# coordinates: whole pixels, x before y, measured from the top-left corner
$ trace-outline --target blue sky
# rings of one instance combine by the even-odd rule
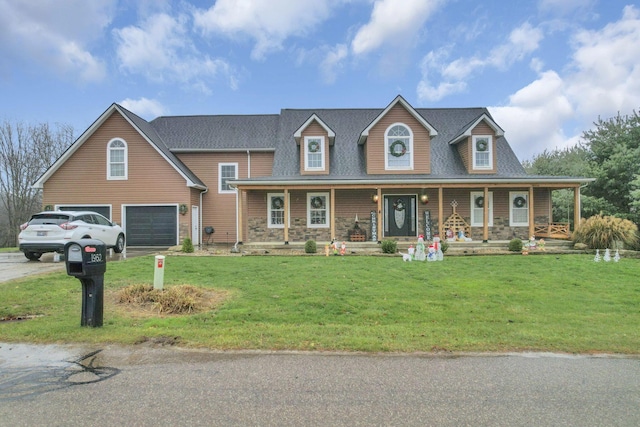
[[[0,0],[0,120],[25,123],[63,123],[72,125],[78,136],[115,101],[148,120],[161,115],[231,114],[273,114],[284,108],[384,108],[399,94],[415,107],[488,107],[520,159],[529,159],[543,151],[570,146],[600,117],[629,114],[640,107],[640,6],[628,0],[541,0],[521,1],[415,0],[182,0]]]

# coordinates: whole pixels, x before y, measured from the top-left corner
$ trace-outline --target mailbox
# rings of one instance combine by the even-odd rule
[[[102,241],[93,239],[81,239],[76,241],[72,241],[65,244],[64,251],[67,274],[79,279],[83,289],[81,326],[86,326],[99,327],[103,325],[104,277],[106,270],[106,246]]]
[[[64,250],[66,266],[68,275],[76,277],[87,277],[105,273],[106,269],[106,245],[102,241],[94,239],[81,239],[76,241],[72,241],[65,244]]]

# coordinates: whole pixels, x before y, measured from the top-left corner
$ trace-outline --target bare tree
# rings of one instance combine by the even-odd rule
[[[33,184],[73,142],[73,129],[70,125],[58,124],[53,129],[46,123],[31,125],[26,125],[22,123],[13,124],[5,120],[0,127],[0,197],[5,215],[1,229],[0,246],[15,246],[20,224],[28,219],[31,214],[41,210],[41,195],[39,190],[32,188]]]

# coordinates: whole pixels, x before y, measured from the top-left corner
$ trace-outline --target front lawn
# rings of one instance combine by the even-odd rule
[[[640,260],[623,258],[620,262],[596,263],[590,255],[499,256],[446,257],[443,262],[403,262],[401,257],[365,256],[268,256],[230,257],[167,256],[165,268],[165,287],[185,284],[222,291],[227,298],[214,309],[197,314],[176,316],[146,315],[115,304],[114,292],[130,284],[153,284],[154,258],[150,256],[109,263],[105,277],[104,327],[100,328],[80,328],[82,287],[77,279],[58,273],[0,284],[0,318],[40,315],[29,320],[0,322],[0,341],[119,343],[132,343],[147,339],[170,339],[186,346],[228,349],[319,350],[383,352],[450,351],[544,351],[579,353],[617,353],[640,354]]]

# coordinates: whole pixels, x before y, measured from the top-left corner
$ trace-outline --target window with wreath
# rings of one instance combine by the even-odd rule
[[[471,192],[470,200],[471,206],[471,226],[478,227],[484,226],[484,207],[485,203],[488,203],[488,225],[493,227],[493,192],[488,192],[488,199],[489,200],[485,201],[484,192]]]
[[[329,193],[307,193],[307,224],[309,228],[324,228],[329,227]]]
[[[529,196],[527,192],[510,192],[510,226],[529,226]]]
[[[108,143],[107,152],[107,179],[112,180],[126,180],[128,172],[128,164],[127,145],[125,141],[121,139],[113,139]]]
[[[237,169],[238,171],[238,163],[219,163],[219,193],[235,193],[234,189],[230,187],[229,182],[231,180],[238,179]]]
[[[492,137],[488,135],[482,136],[473,136],[472,140],[473,148],[473,169],[493,169],[492,142]]]
[[[409,128],[402,124],[393,124],[386,130],[385,155],[386,169],[389,170],[397,169],[402,170],[413,169],[413,157],[412,153],[413,137]]]
[[[304,140],[305,164],[305,171],[323,171],[325,168],[325,157],[324,153],[325,147],[325,141],[323,136],[313,136],[309,137],[305,137]]]
[[[284,193],[267,193],[268,213],[268,228],[284,228],[285,208],[285,202]]]

